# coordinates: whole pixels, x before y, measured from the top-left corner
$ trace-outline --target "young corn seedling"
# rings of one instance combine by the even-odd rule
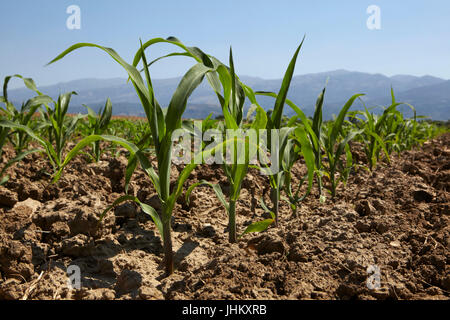
[[[242,182],[246,175],[249,165],[249,160],[254,155],[249,152],[249,142],[239,137],[235,137],[204,151],[213,154],[222,153],[221,145],[226,148],[227,143],[233,145],[234,153],[234,158],[231,165],[224,163],[223,168],[230,184],[231,189],[228,202],[219,185],[215,185],[206,181],[202,181],[191,186],[186,193],[186,202],[189,203],[189,195],[195,187],[201,184],[205,184],[211,186],[227,211],[229,219],[229,242],[237,242],[236,223],[236,203],[240,194]],[[234,71],[234,66],[232,56],[232,51],[230,48],[230,67],[227,67],[214,57],[210,57],[215,67],[215,71],[207,75],[209,83],[215,92],[222,107],[223,114],[224,126],[220,126],[216,129],[222,129],[222,136],[226,130],[233,130],[238,131],[244,128],[245,125],[242,120],[242,114],[245,97],[244,91],[252,90],[240,82]],[[263,129],[267,120],[264,110],[258,105],[256,109],[257,115],[255,121],[247,127],[254,130]],[[249,232],[256,232],[265,230],[275,219],[267,219],[252,224],[247,227],[240,237]],[[163,58],[178,55],[187,55],[184,53],[174,53],[159,58],[151,62],[149,65]],[[201,126],[203,130],[211,126],[211,121],[207,119],[207,123]],[[246,150],[237,156],[239,150]],[[189,132],[193,128],[187,128]],[[206,145],[202,143],[202,148]]]
[[[324,90],[317,99],[314,119],[310,120],[298,106],[288,99],[284,102],[295,111],[296,116],[291,118],[288,123],[288,127],[293,127],[286,141],[286,146],[282,155],[281,161],[283,172],[281,173],[280,184],[287,194],[288,198],[281,197],[289,203],[295,216],[298,204],[309,194],[312,189],[314,176],[316,176],[319,187],[319,194],[321,201],[323,201],[322,190],[322,142],[320,138],[322,119],[322,109]],[[307,173],[300,181],[295,192],[292,189],[292,177],[291,173],[293,165],[299,159],[300,155],[304,158],[307,169]],[[304,195],[299,196],[301,187],[307,178],[308,186]],[[277,98],[276,93],[259,92],[259,94]]]
[[[296,136],[299,141],[304,141],[301,145],[306,151],[311,147],[312,154],[304,156],[308,166],[308,177],[311,185],[311,177],[310,166],[314,168],[315,176],[316,174],[319,190],[319,196],[321,201],[325,201],[325,197],[322,193],[323,188],[322,177],[324,174],[328,176],[331,182],[330,193],[335,196],[336,187],[341,178],[346,180],[351,166],[351,154],[347,143],[359,133],[354,130],[350,131],[341,142],[338,138],[344,129],[343,124],[347,113],[353,102],[362,94],[358,94],[351,97],[341,110],[337,119],[326,128],[323,122],[322,110],[326,88],[324,88],[319,95],[316,102],[316,106],[312,121],[308,119],[299,107],[289,101],[287,103],[296,113],[302,123],[301,129],[296,132]],[[341,157],[344,151],[347,157],[346,165],[344,167]],[[326,165],[323,159],[323,151],[327,155],[328,161],[328,165]],[[336,179],[336,171],[342,174],[340,178]],[[314,158],[314,165],[313,167],[311,161]]]
[[[28,127],[34,131],[38,131],[39,129],[40,122],[33,118],[34,113],[40,106],[39,102],[37,103],[31,99],[21,105],[20,110],[15,109],[9,109],[10,113],[10,117],[8,117],[12,122],[23,125]],[[4,130],[10,134],[7,134],[8,139],[14,148],[17,154],[28,148],[29,143],[31,139],[26,133],[20,130],[15,130],[11,132],[7,129]],[[11,104],[8,106],[12,106]]]
[[[0,99],[0,102],[5,103],[5,109],[1,108],[6,117],[0,121],[0,141],[2,148],[8,136],[16,149],[16,156],[7,162],[0,172],[0,185],[8,182],[9,176],[5,175],[6,169],[16,162],[20,161],[29,154],[36,152],[46,152],[50,161],[56,169],[59,163],[54,149],[51,142],[47,141],[44,137],[39,135],[39,131],[47,126],[41,122],[36,122],[31,119],[36,112],[42,105],[46,105],[54,101],[50,97],[42,94],[37,88],[34,82],[31,78],[24,78],[20,75],[6,76],[3,88],[3,95]],[[39,95],[29,99],[21,108],[19,112],[8,99],[7,90],[8,83],[12,77],[16,77],[22,79],[27,87]],[[24,150],[27,146],[30,138],[34,139],[44,147],[44,151],[38,148],[28,150]]]
[[[70,118],[67,114],[71,98],[73,94],[78,94],[75,92],[70,92],[59,95],[58,100],[53,103],[54,107],[52,108],[45,104],[45,112],[41,112],[42,117],[47,127],[48,138],[55,147],[54,162],[56,163],[56,167],[59,168],[63,158],[63,153],[67,143],[70,141],[79,120],[86,116],[79,114]]]
[[[291,117],[287,124],[288,127],[293,127],[293,130],[288,138],[281,163],[283,171],[283,176],[282,185],[288,198],[280,197],[289,203],[294,215],[296,214],[297,204],[302,201],[311,192],[314,177],[316,174],[319,180],[321,174],[317,168],[316,156],[321,155],[320,142],[312,128],[312,121],[305,115],[301,109],[288,99],[284,102],[295,111],[296,116]],[[307,169],[307,173],[300,181],[295,192],[292,190],[292,177],[291,172],[293,166],[300,157],[301,155],[305,161]],[[306,178],[308,182],[307,190],[304,195],[300,196],[300,190]],[[267,92],[263,93],[259,92],[259,94],[277,98],[276,94]],[[321,99],[317,100],[321,103]]]
[[[325,87],[319,95],[316,101],[315,111],[312,120],[308,118],[300,108],[287,98],[286,100],[286,104],[291,107],[301,121],[301,125],[298,126],[294,134],[296,139],[301,145],[304,151],[303,155],[307,164],[308,172],[308,189],[307,194],[309,193],[312,185],[312,181],[315,175],[318,185],[319,193],[319,197],[322,202],[325,199],[322,193],[323,186],[322,181],[323,170],[322,159],[323,142],[322,137],[322,109],[325,91]]]
[[[29,127],[35,131],[39,130],[39,123],[33,119],[34,114],[43,103],[50,101],[49,97],[39,97],[43,95],[38,90],[32,78],[25,78],[17,74],[15,75],[5,77],[3,88],[3,96],[0,97],[0,102],[5,104],[5,107],[0,109],[2,113],[2,120],[8,120],[17,124]],[[7,89],[9,81],[13,78],[18,78],[22,79],[27,88],[39,94],[39,95],[28,100],[24,104],[23,102],[19,111],[8,99]],[[18,156],[23,150],[27,148],[30,138],[23,130],[17,130],[11,131],[10,127],[0,127],[0,146],[2,147],[8,139],[14,147]]]
[[[222,108],[225,123],[224,130],[231,130],[239,135],[226,140],[224,146],[231,145],[233,157],[229,163],[224,162],[222,166],[230,186],[229,198],[228,202],[219,184],[212,184],[204,181],[191,185],[186,193],[186,201],[189,202],[189,195],[196,186],[203,184],[211,186],[228,213],[228,222],[229,242],[234,244],[237,240],[236,217],[236,204],[239,198],[241,191],[242,183],[247,173],[250,161],[255,156],[254,152],[257,148],[251,148],[250,143],[244,135],[243,126],[243,106],[245,101],[246,91],[251,89],[242,84],[235,73],[232,51],[230,47],[230,53],[229,57],[230,67],[226,67],[217,60],[213,58],[213,62],[217,65],[218,80],[223,85],[223,96],[216,79],[211,79],[210,83],[217,95]],[[255,119],[249,127],[256,131],[265,128],[267,120],[266,113],[258,104],[255,109],[257,113]],[[266,218],[265,220],[254,223],[248,226],[240,236],[250,232],[256,232],[264,230],[275,220]]]
[[[391,139],[397,134],[392,130],[397,130],[397,125],[395,119],[397,112],[396,107],[405,103],[396,102],[393,89],[391,87],[391,92],[392,102],[390,106],[385,109],[381,116],[379,116],[369,111],[367,107],[364,106],[365,112],[357,112],[357,114],[362,114],[367,119],[363,120],[358,118],[354,115],[352,117],[353,120],[357,120],[356,124],[358,128],[363,130],[361,134],[364,144],[364,149],[368,162],[370,171],[374,169],[380,157],[382,150],[389,164],[390,160],[389,155],[390,153],[387,148],[387,142],[392,142]],[[411,108],[415,111],[413,107],[407,104]]]
[[[65,149],[67,142],[69,142],[76,127],[78,120],[82,118],[82,115],[78,115],[71,118],[67,117],[66,114],[69,104],[71,95],[74,93],[72,92],[60,95],[57,102],[53,101],[50,97],[43,95],[36,97],[39,104],[43,104],[46,108],[46,112],[40,110],[43,120],[38,131],[34,131],[30,128],[21,124],[6,120],[0,121],[0,126],[23,131],[33,139],[37,141],[43,147],[48,159],[55,171],[60,168],[64,149]],[[52,101],[54,105],[53,109],[48,106]],[[39,131],[46,132],[42,135]]]
[[[50,162],[56,170],[60,166],[63,151],[66,144],[70,139],[79,119],[83,118],[82,114],[69,119],[67,113],[71,97],[76,92],[71,92],[59,95],[57,103],[48,96],[41,93],[37,88],[33,80],[29,78],[24,78],[19,75],[15,75],[6,77],[3,89],[4,93],[3,99],[5,100],[7,109],[12,110],[9,112],[15,114],[15,108],[9,101],[7,97],[7,87],[9,80],[13,77],[17,77],[22,79],[27,87],[35,92],[39,95],[31,99],[23,106],[21,115],[15,118],[13,117],[9,120],[1,121],[0,126],[8,128],[25,134],[34,139],[44,147]],[[36,111],[39,111],[41,115],[41,120],[36,128],[32,128],[28,125]],[[46,136],[40,132],[45,130]],[[53,108],[48,107],[53,103]],[[39,107],[43,105],[45,109]]]
[[[286,147],[292,147],[292,144],[288,143],[290,135],[294,128],[282,127],[283,108],[286,102],[288,92],[293,75],[297,58],[304,41],[304,37],[300,44],[296,50],[284,75],[281,87],[278,94],[267,92],[258,91],[254,93],[247,90],[249,96],[252,103],[257,104],[256,100],[254,98],[254,94],[272,96],[276,98],[274,108],[266,124],[268,139],[267,147],[270,154],[274,154],[277,162],[276,167],[284,164],[284,168],[288,168],[290,160],[283,161],[283,159],[290,155],[290,151],[286,151]],[[271,186],[270,195],[273,207],[272,210],[275,216],[275,225],[278,225],[278,217],[280,194],[285,181],[285,170],[279,170],[275,173],[273,172],[269,174],[270,186]],[[277,143],[273,143],[275,138]],[[277,134],[273,134],[275,130]]]
[[[15,75],[13,76],[7,76],[5,79],[3,89],[3,96],[0,96],[0,103],[5,103],[5,108],[0,108],[1,112],[0,122],[7,121],[18,122],[23,125],[26,125],[30,122],[33,115],[36,110],[40,105],[39,99],[31,98],[24,105],[23,103],[20,111],[18,111],[10,101],[8,101],[7,89],[9,80],[13,77],[21,78],[23,80],[27,87],[31,88],[32,90],[36,88],[34,81],[30,78],[24,78],[20,75]],[[26,139],[28,136],[24,135],[22,131],[16,132],[11,132],[9,127],[3,126],[0,125],[0,159],[2,157],[3,147],[9,137],[11,141],[16,148],[16,156],[13,158],[7,161],[0,171],[0,185],[5,184],[9,179],[9,175],[5,175],[7,169],[15,163],[20,161],[29,154],[40,151],[39,149],[23,150],[28,144]],[[11,135],[16,135],[17,140],[11,139]],[[18,145],[13,143],[18,140]]]
[[[107,129],[111,119],[112,113],[112,104],[109,98],[108,98],[104,107],[104,108],[99,110],[97,115],[89,106],[84,105],[88,111],[88,126],[87,130],[88,134],[93,135],[102,135]],[[97,141],[92,144],[92,154],[90,155],[95,162],[99,162],[101,153],[100,145],[100,141]]]
[[[174,189],[170,189],[170,178],[172,155],[172,133],[181,127],[182,116],[186,108],[188,99],[192,93],[209,73],[214,72],[215,68],[210,58],[198,48],[186,47],[178,40],[174,38],[167,39],[155,38],[141,45],[135,56],[133,64],[127,64],[113,49],[90,43],[81,43],[71,46],[49,63],[56,62],[74,50],[84,47],[95,47],[105,52],[125,69],[133,85],[140,100],[146,115],[157,158],[157,172],[140,148],[134,144],[119,137],[103,135],[92,135],[83,139],[70,151],[55,178],[56,182],[65,165],[84,147],[98,140],[104,140],[120,144],[130,152],[129,164],[127,168],[126,179],[128,183],[138,162],[142,168],[146,172],[157,192],[163,208],[160,213],[150,206],[142,202],[134,196],[128,195],[122,196],[103,212],[102,217],[114,206],[125,201],[134,201],[139,204],[143,211],[151,216],[159,231],[162,238],[165,256],[165,269],[167,274],[171,274],[173,270],[173,257],[171,233],[171,217],[177,199],[181,193],[183,185],[192,170],[197,166],[193,163],[187,164],[178,177]],[[163,111],[155,97],[147,60],[144,52],[147,47],[157,43],[169,43],[184,49],[184,54],[195,59],[197,63],[186,72],[174,93],[167,109]],[[144,66],[145,82],[136,66],[141,60]]]
[[[5,103],[5,108],[0,108],[2,112],[2,116],[0,119],[0,161],[2,154],[3,148],[9,136],[15,133],[10,131],[10,127],[2,126],[4,120],[7,124],[10,118],[15,122],[19,118],[21,123],[28,124],[34,112],[40,105],[41,101],[38,99],[30,99],[24,104],[23,104],[20,112],[16,110],[12,104],[7,100],[6,85],[7,81],[5,81],[4,96],[0,96],[0,102]],[[19,148],[16,148],[16,154],[14,158],[8,160],[2,168],[0,172],[0,185],[5,184],[9,179],[9,175],[5,174],[7,169],[17,162],[19,162],[29,154],[41,151],[42,150],[36,148],[27,150],[23,150],[27,145],[24,135],[20,135],[21,131],[19,131],[18,137],[21,144]]]
[[[409,150],[414,147],[422,145],[426,141],[431,137],[434,137],[436,128],[435,126],[423,121],[418,121],[415,119],[424,119],[427,117],[421,116],[417,116],[412,119],[405,119],[401,124],[399,129],[396,135],[396,143],[394,146],[393,150],[400,154],[401,151],[405,150]]]
[[[409,104],[405,103],[413,111],[414,115],[413,119],[405,119],[402,112],[401,112],[395,108],[389,114],[386,118],[384,125],[384,133],[385,137],[384,140],[386,145],[386,149],[389,155],[394,151],[400,153],[401,151],[410,149],[415,142],[415,132],[417,124],[416,117],[416,112],[414,107]],[[395,101],[395,97],[393,91],[390,93],[392,94],[393,104]]]
[[[363,131],[361,130],[350,129],[345,136],[342,136],[345,118],[349,109],[355,100],[363,94],[354,94],[347,102],[341,110],[337,118],[329,125],[328,130],[324,130],[322,135],[324,148],[328,161],[324,166],[325,172],[330,181],[330,192],[333,199],[336,195],[336,188],[340,181],[346,182],[353,163],[352,157],[348,143],[355,137]],[[345,151],[346,161],[344,164],[342,157]]]
[[[286,200],[290,205],[294,215],[297,216],[297,205],[308,196],[312,188],[315,169],[315,160],[312,145],[304,128],[304,125],[298,124],[288,141],[285,149],[285,153],[282,162],[284,177],[283,183],[285,192],[287,196]],[[307,169],[307,173],[300,181],[295,192],[293,191],[292,184],[292,170],[293,166],[300,158],[301,155],[305,161]],[[305,180],[309,181],[308,184],[307,190],[304,195],[300,196],[300,190]]]

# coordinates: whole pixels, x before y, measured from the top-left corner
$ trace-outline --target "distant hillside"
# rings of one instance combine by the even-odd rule
[[[429,116],[435,119],[450,119],[450,81],[430,76],[419,77],[408,75],[398,75],[390,77],[380,74],[372,74],[342,70],[335,71],[301,75],[293,77],[288,96],[291,100],[304,110],[307,115],[312,115],[318,95],[327,82],[327,88],[324,106],[324,116],[329,119],[332,114],[337,114],[346,101],[355,93],[366,93],[363,99],[367,106],[384,105],[390,103],[390,87],[394,88],[397,100],[410,103],[416,108],[418,114]],[[55,98],[62,92],[75,91],[79,94],[73,97],[70,112],[86,112],[81,105],[85,104],[96,109],[103,105],[108,97],[112,100],[114,115],[143,115],[143,111],[131,83],[126,83],[126,79],[115,78],[113,79],[82,79],[40,88],[41,91]],[[216,98],[206,81],[192,94],[185,114],[186,118],[203,118],[212,112],[216,115],[222,114]],[[162,106],[167,106],[180,78],[158,79],[153,81],[157,98]],[[281,84],[281,79],[269,80],[241,75],[241,80],[255,90],[273,91],[277,92]],[[31,97],[32,93],[26,87],[9,91],[10,99],[16,102],[21,102]],[[274,99],[267,97],[259,97],[258,101],[264,108],[269,109],[273,107]],[[354,108],[362,108],[362,103],[358,100]],[[292,114],[290,109],[286,107],[286,114]]]
[[[425,114],[436,120],[448,120],[450,112],[450,80],[433,85],[424,86],[400,92],[397,99],[411,104],[417,108],[420,107],[420,113]]]

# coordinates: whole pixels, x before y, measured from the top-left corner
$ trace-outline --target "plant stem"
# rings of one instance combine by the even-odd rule
[[[94,150],[95,158],[96,162],[99,162],[100,158],[100,141],[96,141],[94,145]]]
[[[322,180],[319,174],[316,175],[316,176],[318,184],[319,194],[319,199],[322,194],[323,185]]]
[[[333,176],[331,183],[331,194],[333,199],[335,198],[336,192],[336,183],[334,178]]]
[[[229,242],[231,243],[235,243],[237,242],[236,233],[236,225],[235,216],[236,204],[235,200],[230,200],[229,209]]]
[[[272,188],[271,191],[271,199],[273,206],[273,212],[275,215],[275,220],[274,225],[277,226],[278,226],[278,221],[279,203],[279,197],[280,199],[279,189],[277,188]]]
[[[334,200],[336,193],[336,185],[337,185],[335,177],[335,164],[330,162],[331,170],[330,174],[331,192],[332,197]],[[328,158],[331,159],[331,157]],[[337,159],[336,161],[338,161]]]
[[[165,266],[166,274],[169,275],[173,273],[173,254],[172,245],[171,232],[170,217],[168,220],[164,220],[163,223],[163,239],[164,237],[163,245],[165,256]]]

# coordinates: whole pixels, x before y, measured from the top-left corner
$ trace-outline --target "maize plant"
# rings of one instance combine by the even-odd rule
[[[395,130],[397,130],[397,122],[395,119],[397,116],[397,112],[396,107],[404,103],[396,102],[393,89],[391,87],[391,94],[392,102],[390,106],[385,109],[381,116],[379,116],[370,111],[366,106],[364,106],[365,112],[358,111],[351,114],[351,119],[359,129],[363,129],[361,135],[363,140],[365,153],[368,161],[369,169],[372,170],[376,167],[377,162],[380,158],[381,150],[384,154],[388,163],[390,162],[389,153],[387,146],[388,142],[392,144],[392,140],[395,135]],[[365,118],[365,120],[361,119],[356,116],[358,114],[362,114]],[[414,110],[413,106],[407,105],[409,106]]]
[[[397,139],[404,141],[408,141],[404,144],[404,148],[409,149],[413,147],[422,145],[426,141],[431,137],[433,137],[437,135],[440,129],[434,125],[431,124],[426,121],[416,121],[413,119],[406,119],[403,127],[398,134],[399,138]],[[424,119],[427,117],[421,116],[417,116],[416,119]],[[399,152],[398,150],[395,151]]]
[[[217,72],[219,76],[219,80],[223,87],[223,96],[220,89],[214,80],[210,82],[217,95],[222,108],[225,123],[224,130],[230,130],[238,135],[226,140],[223,147],[229,146],[233,149],[231,163],[223,162],[223,169],[230,185],[229,200],[227,201],[225,196],[222,191],[220,185],[211,183],[204,181],[191,185],[186,193],[186,200],[189,201],[189,195],[196,186],[203,184],[211,186],[228,213],[228,222],[229,242],[233,243],[237,241],[236,219],[236,204],[240,196],[242,183],[247,173],[250,161],[255,155],[249,150],[254,150],[258,148],[251,148],[250,143],[245,136],[243,128],[244,123],[243,118],[243,107],[246,95],[245,91],[250,89],[242,83],[235,74],[232,50],[230,47],[229,61],[231,67],[227,68],[216,59],[212,59],[217,66]],[[266,114],[260,106],[256,106],[257,116],[249,128],[256,131],[265,128],[267,120]],[[260,231],[266,229],[273,221],[273,219],[265,219],[265,220],[253,223],[245,229],[241,236],[247,233]]]
[[[288,141],[282,161],[282,164],[284,176],[284,189],[287,196],[285,199],[289,204],[293,212],[294,216],[297,216],[297,205],[308,196],[312,188],[315,169],[315,160],[311,141],[309,140],[303,124],[298,124]],[[307,173],[300,181],[295,192],[293,191],[292,184],[292,168],[299,159],[301,155],[305,161],[307,169]],[[300,190],[305,180],[308,180],[308,185],[307,190],[304,195],[300,196]]]
[[[241,137],[244,124],[243,119],[243,107],[245,100],[245,90],[249,88],[243,84],[235,74],[233,60],[232,49],[230,48],[229,60],[230,66],[226,66],[213,56],[209,57],[214,67],[214,72],[207,74],[207,78],[210,85],[215,92],[222,108],[223,116],[225,126],[220,128],[226,131],[231,130],[238,135],[224,141],[206,149],[202,158],[205,159],[210,155],[222,154],[223,149],[227,149],[227,143],[233,150],[234,159],[231,159],[231,165],[224,163],[223,167],[231,188],[229,196],[229,201],[227,201],[219,185],[214,185],[206,181],[202,181],[191,186],[186,193],[186,199],[189,203],[189,195],[195,187],[201,184],[205,184],[211,186],[228,213],[228,218],[229,242],[236,242],[237,238],[235,217],[236,213],[236,203],[240,195],[242,182],[246,175],[249,165],[249,161],[255,154],[248,153],[250,149],[254,152],[255,148],[249,148],[249,142]],[[257,131],[264,128],[267,120],[264,110],[258,105],[256,119],[249,128]],[[273,222],[273,219],[266,219],[266,220],[254,223],[247,227],[241,236],[249,232],[255,232],[267,228],[269,224]],[[190,56],[195,58],[195,53],[194,55],[186,53],[173,53],[156,59],[147,65],[148,66],[161,59],[173,56]],[[213,124],[209,121],[207,121],[205,129]],[[202,61],[209,63],[203,56]]]
[[[354,94],[347,102],[341,110],[337,118],[331,124],[321,135],[325,152],[327,157],[327,164],[324,165],[325,173],[330,181],[330,192],[333,199],[336,195],[336,188],[340,181],[346,183],[350,171],[352,167],[352,157],[348,143],[359,134],[363,131],[352,129],[343,136],[343,129],[345,118],[349,109],[355,100],[363,94]],[[345,153],[346,159],[345,164],[341,156]]]
[[[27,87],[33,91],[38,92],[37,88],[34,82],[31,78],[24,78],[20,75],[14,75],[5,77],[3,89],[3,96],[0,97],[0,102],[5,104],[5,108],[0,108],[2,112],[2,118],[0,118],[0,156],[1,158],[3,148],[8,138],[16,149],[16,153],[15,157],[7,161],[0,171],[0,185],[5,184],[9,179],[9,175],[5,175],[6,170],[15,163],[19,162],[29,154],[41,151],[41,150],[37,148],[27,150],[23,150],[28,147],[30,137],[26,133],[21,130],[11,131],[11,127],[7,126],[2,126],[1,123],[7,124],[13,122],[25,126],[31,125],[33,115],[43,102],[50,101],[49,97],[44,98],[40,96],[34,97],[28,100],[24,103],[19,112],[8,99],[7,89],[9,80],[14,77],[22,79]],[[36,126],[33,127],[36,131]]]
[[[289,136],[293,129],[289,127],[282,127],[282,119],[284,106],[286,101],[288,92],[293,75],[297,58],[304,41],[304,37],[294,54],[285,73],[279,92],[275,97],[276,99],[274,107],[270,117],[268,119],[266,128],[268,132],[268,149],[271,154],[275,154],[278,167],[282,164],[284,158],[290,151],[285,152],[286,147],[292,147],[288,142]],[[278,225],[278,217],[280,194],[284,184],[285,180],[284,170],[278,170],[278,172],[269,175],[271,189],[270,194],[271,200],[273,205],[272,210],[275,216],[275,225]],[[254,94],[267,95],[273,95],[273,93],[265,92],[257,92]],[[278,139],[277,143],[272,143],[272,139]],[[274,135],[274,131],[277,131],[276,135]],[[287,168],[286,161],[285,162],[285,168]]]
[[[89,106],[84,105],[88,111],[88,121],[87,130],[88,134],[95,135],[101,135],[106,131],[112,116],[112,105],[110,99],[108,98],[104,107],[104,108],[99,110],[97,115]],[[100,146],[100,141],[97,141],[92,144],[92,152],[91,156],[95,162],[99,162],[101,153]]]
[[[105,52],[125,69],[137,93],[146,115],[157,158],[157,172],[141,149],[134,144],[119,137],[103,135],[90,135],[79,142],[68,154],[60,170],[55,176],[55,182],[59,177],[63,168],[83,147],[99,140],[104,140],[120,144],[130,152],[130,159],[138,159],[127,167],[127,177],[128,182],[138,162],[147,174],[156,190],[162,205],[162,212],[158,213],[154,208],[140,201],[136,197],[129,195],[122,196],[114,202],[112,206],[106,209],[102,216],[114,206],[125,201],[132,200],[139,204],[143,211],[151,216],[159,231],[163,241],[165,256],[165,269],[167,274],[171,274],[173,270],[173,256],[171,234],[171,219],[176,200],[180,196],[184,182],[195,167],[194,163],[187,164],[179,176],[174,189],[170,191],[170,178],[172,155],[172,133],[181,127],[183,111],[185,111],[188,99],[192,93],[200,84],[205,76],[223,67],[220,63],[216,68],[210,58],[198,48],[185,46],[177,39],[172,37],[167,39],[157,38],[152,39],[141,45],[140,49],[136,53],[133,64],[127,64],[113,49],[90,43],[81,43],[71,46],[49,63],[54,63],[73,51],[83,47],[95,47]],[[186,72],[174,93],[167,109],[163,111],[156,99],[150,75],[149,67],[144,50],[155,43],[167,43],[175,45],[186,51],[182,54],[195,59],[197,63]],[[142,60],[145,82],[136,66]],[[177,52],[170,55],[179,55]]]
[[[300,141],[304,149],[307,150],[307,154],[303,154],[308,165],[308,173],[309,189],[315,176],[317,181],[319,192],[319,196],[322,202],[324,199],[322,192],[323,187],[322,182],[322,177],[323,173],[322,168],[322,154],[323,142],[321,138],[322,126],[322,109],[324,96],[326,88],[324,88],[317,98],[314,115],[312,120],[306,117],[303,111],[291,101],[287,99],[286,102],[294,111],[301,122],[301,126],[296,129],[295,135],[297,140]],[[314,164],[310,161],[313,160]]]
[[[35,131],[39,130],[39,123],[32,119],[35,113],[42,104],[52,100],[48,97],[42,95],[38,90],[32,78],[25,78],[22,76],[17,74],[15,75],[5,77],[3,88],[3,96],[0,98],[0,102],[5,103],[5,108],[0,108],[3,114],[2,120],[6,120],[25,126],[30,127],[31,130]],[[28,100],[24,103],[23,102],[19,111],[8,98],[7,88],[9,81],[13,78],[18,78],[22,79],[27,88],[39,94],[38,95]],[[8,139],[14,147],[18,155],[20,153],[27,148],[31,137],[21,130],[15,130],[11,132],[11,128],[7,127],[0,127],[0,146],[2,147]]]
[[[312,164],[312,160],[314,160],[314,169],[317,179],[320,200],[324,201],[325,197],[322,193],[323,188],[322,177],[324,174],[330,179],[330,193],[334,199],[337,185],[341,180],[346,183],[352,163],[350,149],[348,142],[361,132],[351,129],[342,139],[338,139],[345,133],[344,121],[349,109],[357,98],[363,94],[356,94],[350,98],[341,110],[338,117],[326,127],[323,121],[322,111],[326,86],[319,95],[316,102],[316,106],[312,122],[308,119],[301,109],[290,101],[286,102],[294,110],[302,122],[302,127],[296,132],[296,136],[299,141],[303,141],[302,147],[307,150],[311,148],[312,154],[304,156],[308,167],[309,180],[312,174],[309,169]],[[340,156],[345,152],[347,158],[345,166]],[[327,157],[328,163],[326,164],[323,158],[323,152]],[[337,172],[340,177],[335,177]],[[304,139],[306,135],[309,139]]]
[[[78,115],[70,119],[66,115],[69,105],[71,96],[74,92],[67,93],[60,95],[57,102],[53,101],[50,97],[41,93],[36,87],[32,79],[23,78],[19,75],[14,76],[24,79],[26,86],[39,94],[25,103],[20,112],[15,112],[15,107],[8,101],[6,88],[10,77],[5,80],[3,101],[4,100],[7,108],[13,116],[9,120],[0,120],[0,125],[3,129],[2,131],[14,129],[13,133],[24,133],[29,137],[37,141],[44,149],[35,149],[33,152],[38,151],[46,153],[48,159],[55,171],[60,167],[63,152],[68,141],[69,142],[76,127],[78,120],[84,116]],[[32,127],[28,126],[36,110],[41,113],[42,118],[37,127]],[[21,151],[15,158],[21,160],[24,156]],[[22,135],[18,135],[19,139],[19,146],[21,142],[23,147],[25,147],[21,141],[28,141],[25,139],[21,139]],[[45,107],[46,112],[40,108],[43,104]],[[53,102],[54,108],[48,106]],[[24,153],[28,154],[32,151],[28,150]]]
[[[116,136],[120,137],[137,145],[141,146],[141,148],[149,148],[153,143],[149,127],[147,121],[139,119],[138,120],[120,119],[111,119],[107,128],[104,134]],[[111,144],[106,148],[111,152],[113,156],[117,157],[120,152],[117,144]]]
[[[304,200],[311,191],[315,172],[315,157],[313,151],[312,143],[306,131],[307,130],[312,131],[309,121],[301,109],[296,106],[293,102],[286,98],[285,103],[296,111],[297,115],[290,118],[284,117],[284,121],[289,130],[283,129],[281,131],[282,135],[287,133],[290,135],[282,137],[281,141],[285,141],[283,148],[282,158],[278,159],[282,172],[280,172],[280,185],[288,197],[280,196],[278,197],[289,203],[294,215],[296,216],[297,208],[298,203]],[[307,173],[300,181],[294,193],[292,186],[292,168],[302,155],[307,167]],[[308,185],[307,190],[304,195],[300,196],[300,190],[303,184],[308,179]],[[256,92],[260,95],[270,96],[276,99],[278,94],[267,92]],[[261,203],[266,211],[273,213],[264,203],[262,198]],[[268,114],[273,113],[269,110]],[[298,122],[300,118],[300,123]]]
[[[67,142],[69,142],[77,126],[79,120],[86,116],[79,114],[70,118],[67,114],[71,98],[73,94],[78,94],[75,92],[67,92],[68,93],[60,94],[57,101],[52,103],[55,107],[51,108],[46,104],[44,104],[45,108],[45,112],[41,111],[42,118],[47,130],[48,139],[54,147],[54,161],[58,169],[61,164],[64,150],[66,146]]]

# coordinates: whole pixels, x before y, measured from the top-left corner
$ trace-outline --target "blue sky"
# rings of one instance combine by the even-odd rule
[[[294,74],[302,74],[342,69],[390,75],[398,74],[433,75],[450,80],[450,1],[444,0],[417,1],[359,0],[334,1],[242,0],[142,1],[94,0],[13,0],[1,0],[0,5],[0,83],[6,75],[18,73],[35,79],[40,86],[82,78],[100,78],[125,77],[124,71],[104,53],[96,49],[85,47],[53,65],[45,67],[46,63],[72,44],[79,42],[93,42],[114,48],[126,60],[130,62],[139,44],[139,38],[146,40],[156,37],[176,36],[187,45],[196,46],[224,61],[228,59],[229,45],[233,47],[237,74],[256,76],[268,79],[281,78],[294,51],[304,34],[306,39]],[[161,63],[151,69],[153,78],[168,78],[182,75],[191,64],[191,59],[176,57]],[[68,15],[65,8],[74,4],[81,8],[81,30],[70,30],[65,26]],[[381,30],[370,30],[365,26],[369,15],[365,12],[369,5],[378,5],[381,10]],[[148,55],[155,58],[173,48],[161,45]],[[14,81],[12,87],[21,86],[20,81]]]

